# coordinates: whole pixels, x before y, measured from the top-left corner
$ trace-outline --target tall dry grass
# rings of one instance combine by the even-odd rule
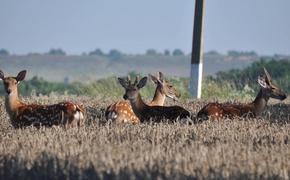
[[[45,104],[71,99],[85,104],[88,112],[88,121],[85,127],[77,129],[64,129],[59,127],[38,129],[31,127],[23,129],[12,129],[1,98],[0,131],[0,179],[90,179],[94,178],[107,179],[191,179],[195,178],[202,179],[262,179],[267,178],[280,179],[290,179],[290,127],[289,122],[290,109],[289,100],[281,104],[275,102],[269,105],[262,117],[255,119],[241,119],[237,118],[233,120],[226,119],[220,122],[205,122],[194,125],[189,125],[177,123],[173,124],[162,123],[158,124],[146,124],[132,125],[128,124],[116,125],[106,123],[103,115],[105,108],[112,100],[98,98],[70,96],[62,96],[53,95],[38,97],[27,97],[24,101]],[[183,106],[194,114],[207,102],[187,100],[178,104]],[[173,104],[172,101],[166,104]]]

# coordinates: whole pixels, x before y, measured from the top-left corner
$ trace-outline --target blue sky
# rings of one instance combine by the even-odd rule
[[[115,48],[127,53],[143,53],[149,48],[153,48],[163,52],[165,48],[171,50],[179,48],[188,53],[191,51],[193,17],[194,11],[194,0],[68,0],[0,0],[0,48],[5,48],[13,53],[20,54],[31,52],[46,52],[51,48],[61,48],[71,54],[78,54],[100,48],[106,51]],[[248,51],[253,50],[263,55],[280,54],[290,54],[290,0],[206,0],[205,32],[205,51],[216,50],[224,53],[230,50]]]

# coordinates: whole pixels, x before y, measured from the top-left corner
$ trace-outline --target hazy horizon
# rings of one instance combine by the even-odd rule
[[[45,1],[29,0],[25,1],[5,0],[0,2],[0,21],[2,25],[0,29],[0,48],[4,48],[15,54],[25,54],[33,52],[43,53],[52,48],[61,48],[69,54],[79,54],[99,48],[106,52],[114,48],[128,54],[138,54],[143,53],[148,49],[153,48],[162,53],[165,49],[171,50],[178,48],[187,53],[191,51],[194,5],[195,1],[187,0],[182,1],[170,0],[161,0],[157,1],[151,0],[144,1],[128,0],[119,1],[105,0],[91,0],[74,2],[67,0],[55,0]],[[290,1],[284,0],[246,0],[242,1],[232,0],[220,0],[218,1],[206,1],[205,32],[205,52],[215,50],[221,53],[225,53],[230,50],[245,51],[254,51],[261,55],[290,54],[290,37],[289,33],[290,25],[289,16]]]

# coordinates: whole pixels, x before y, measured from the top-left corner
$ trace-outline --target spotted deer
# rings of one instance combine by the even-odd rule
[[[151,102],[147,104],[150,106],[163,106],[165,101],[166,97],[168,97],[175,100],[180,97],[180,94],[172,84],[165,79],[163,73],[159,71],[157,76],[156,76],[149,74],[149,75],[151,79],[156,85],[155,93],[153,98]],[[129,101],[123,101],[125,100],[121,101],[120,101],[113,103],[107,107],[105,114],[107,120],[111,120],[111,121],[119,123],[128,122],[135,124],[139,123],[140,122],[139,118],[135,115]]]
[[[197,117],[198,120],[205,120],[209,119],[213,120],[217,120],[221,119],[225,117],[231,118],[236,117],[245,117],[243,116],[251,117],[255,117],[260,115],[265,108],[270,97],[271,98],[282,100],[286,99],[286,94],[277,86],[273,84],[272,79],[270,75],[266,69],[264,67],[264,74],[259,76],[258,79],[258,83],[261,87],[259,92],[254,101],[250,103],[244,104],[233,104],[225,103],[223,104],[215,102],[216,103],[210,103],[205,106],[198,112]]]
[[[6,110],[10,118],[12,124],[14,128],[19,128],[32,125],[37,127],[42,126],[64,125],[67,128],[79,126],[84,126],[85,113],[84,108],[81,106],[71,102],[63,102],[58,104],[48,105],[27,104],[23,102],[19,99],[18,92],[18,82],[23,81],[26,75],[26,70],[20,71],[16,77],[4,77],[4,73],[0,70],[0,78],[3,82],[5,92],[6,92],[5,100],[5,104]]]
[[[160,122],[164,120],[170,120],[168,121],[173,122],[179,119],[187,119],[190,117],[190,113],[186,110],[183,108],[179,106],[150,106],[148,105],[143,101],[139,92],[139,90],[145,86],[147,82],[147,77],[143,77],[139,82],[139,77],[136,77],[135,83],[131,83],[131,80],[128,78],[118,78],[119,83],[120,83],[125,90],[125,93],[123,97],[126,101],[128,99],[136,116],[140,119],[140,122],[150,122],[148,121],[156,122]]]

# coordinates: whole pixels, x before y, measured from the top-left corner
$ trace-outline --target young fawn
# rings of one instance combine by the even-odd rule
[[[5,98],[5,102],[6,110],[11,120],[12,124],[15,128],[19,128],[32,125],[37,126],[44,126],[63,125],[68,128],[71,127],[80,126],[84,125],[84,118],[85,112],[83,108],[79,105],[69,102],[65,102],[57,104],[51,105],[46,105],[26,104],[19,99],[18,94],[18,90],[17,86],[20,81],[24,80],[26,74],[26,70],[20,71],[16,77],[4,77],[4,73],[0,70],[0,78],[3,82],[4,87],[6,94]]]
[[[144,77],[139,81],[137,77],[134,83],[131,83],[130,79],[128,77],[127,79],[123,78],[118,78],[120,84],[124,87],[125,91],[123,98],[126,100],[128,99],[136,116],[140,119],[140,122],[152,121],[155,122],[160,122],[163,120],[176,121],[178,118],[183,119],[187,119],[190,117],[190,113],[186,110],[183,108],[179,106],[168,106],[170,107],[162,106],[150,106],[145,103],[144,102],[141,97],[139,90],[145,86],[147,81],[147,77]]]
[[[264,73],[263,75],[258,77],[258,82],[261,87],[261,88],[258,94],[253,102],[246,104],[230,104],[210,103],[208,104],[199,111],[197,115],[197,119],[199,120],[210,119],[214,120],[218,120],[224,117],[227,117],[232,118],[236,116],[241,117],[245,116],[254,117],[260,115],[265,108],[270,97],[271,98],[282,100],[286,99],[286,94],[280,89],[272,83],[272,80],[270,75],[266,69],[264,67]]]
[[[176,90],[174,86],[170,84],[167,80],[166,81],[162,72],[158,72],[158,75],[156,76],[149,74],[150,77],[152,81],[156,84],[156,88],[155,93],[153,99],[148,105],[151,106],[163,106],[166,97],[168,97],[174,99],[174,100],[180,97],[180,93]],[[130,104],[130,102],[126,101],[122,100],[124,101],[119,101],[112,104],[107,107],[105,114],[107,120],[111,120],[118,123],[129,122],[135,124],[140,122],[139,118],[135,115]]]

